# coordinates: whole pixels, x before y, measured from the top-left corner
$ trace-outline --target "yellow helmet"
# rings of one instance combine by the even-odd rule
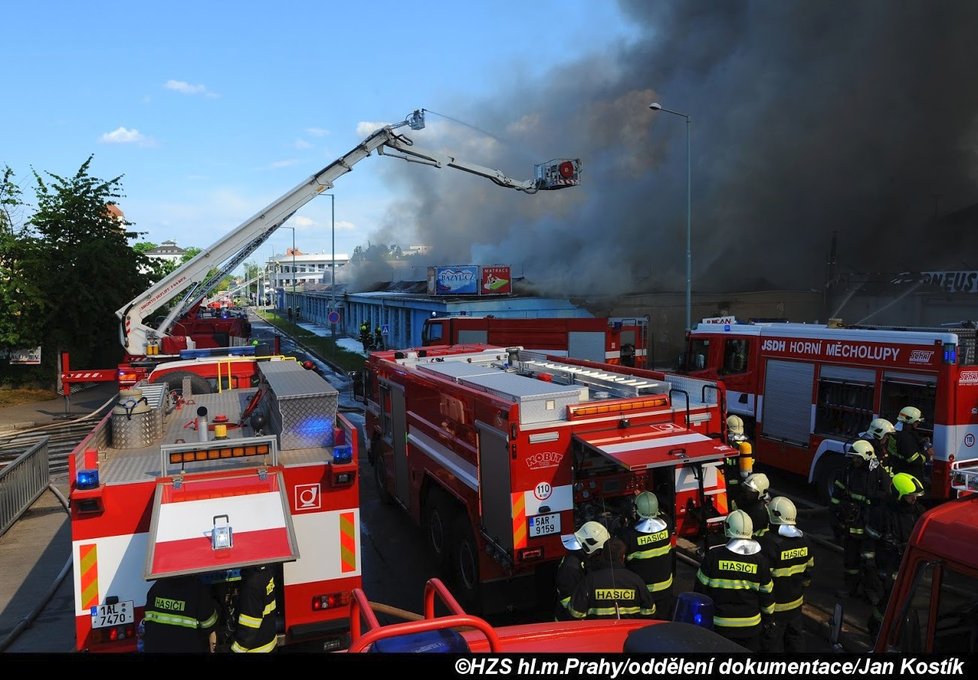
[[[912,406],[905,406],[899,413],[897,420],[900,422],[911,424],[916,424],[923,421],[923,417],[920,409]]]
[[[924,490],[920,481],[915,477],[907,473],[898,473],[893,476],[892,485],[897,494],[897,498],[901,499],[906,496],[919,496],[923,494]]]
[[[772,525],[796,525],[797,509],[793,502],[787,497],[780,496],[774,498],[767,506],[769,520]]]
[[[749,515],[742,510],[735,510],[728,514],[724,522],[725,536],[728,538],[747,539],[751,539],[753,534],[753,523]]]
[[[593,521],[588,521],[582,525],[575,535],[584,553],[590,555],[601,549],[610,538],[610,534],[607,528],[599,522]]]

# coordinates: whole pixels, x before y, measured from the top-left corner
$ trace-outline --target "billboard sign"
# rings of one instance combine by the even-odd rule
[[[493,265],[491,266],[482,266],[479,290],[480,295],[507,295],[512,293],[512,280],[510,266],[506,265]]]
[[[479,293],[480,274],[478,265],[457,265],[455,266],[441,266],[429,268],[429,292],[435,295],[475,295]]]

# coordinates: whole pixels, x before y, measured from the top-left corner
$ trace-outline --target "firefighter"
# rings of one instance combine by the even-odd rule
[[[265,564],[241,569],[241,580],[237,606],[238,615],[230,651],[239,653],[250,652],[272,652],[276,645],[276,606],[275,585],[273,569]]]
[[[643,578],[655,606],[656,618],[664,619],[671,617],[672,607],[672,588],[675,569],[674,536],[671,521],[660,513],[658,500],[655,494],[649,491],[643,491],[633,498],[633,509],[636,521],[623,528],[620,535],[626,546],[626,566]]]
[[[585,554],[575,533],[561,536],[562,543],[567,551],[558,565],[555,578],[556,582],[555,620],[559,621],[574,619],[569,610],[571,598],[575,590],[585,576]]]
[[[368,322],[364,321],[360,324],[359,331],[360,341],[361,341],[364,351],[370,350],[371,346],[371,339]]]
[[[625,545],[620,538],[611,538],[607,529],[598,522],[590,521],[584,524],[576,535],[588,559],[584,577],[573,593],[568,610],[574,619],[597,619],[650,618],[654,616],[655,606],[643,579],[624,565]]]
[[[292,307],[287,307],[287,313],[288,321],[291,323],[293,320],[293,312]]]
[[[375,327],[374,334],[374,348],[381,351],[384,347],[384,341],[381,327],[379,325]]]
[[[866,431],[859,434],[860,438],[870,442],[873,446],[876,458],[885,466],[888,465],[888,458],[890,453],[891,443],[896,430],[892,423],[888,420],[883,418],[876,418],[871,421]]]
[[[737,509],[743,510],[750,516],[754,530],[754,538],[757,538],[768,531],[768,522],[767,503],[770,498],[768,492],[770,485],[768,477],[763,473],[753,473],[745,479],[741,489]]]
[[[735,508],[741,482],[751,471],[752,454],[749,442],[746,435],[743,421],[741,417],[736,415],[729,415],[726,420],[726,443],[739,451],[738,455],[725,458],[724,471],[728,494]]]
[[[812,547],[809,540],[796,525],[797,511],[793,502],[785,497],[779,496],[772,499],[768,506],[770,530],[759,539],[763,554],[769,559],[774,589],[774,613],[771,625],[765,630],[762,646],[765,651],[794,653],[805,652],[803,607],[804,601],[804,591],[810,586],[814,562]]]
[[[762,631],[770,627],[774,610],[773,584],[768,559],[762,554],[760,544],[752,539],[753,527],[750,516],[742,510],[736,510],[727,515],[724,522],[725,532],[728,542],[708,550],[696,575],[694,591],[708,595],[714,601],[714,630],[751,651],[760,651]]]
[[[143,623],[142,650],[148,653],[201,653],[214,651],[218,618],[217,606],[205,585],[194,574],[160,579],[153,583],[147,594]]]
[[[880,466],[871,443],[866,440],[857,440],[849,446],[847,464],[834,483],[830,506],[836,530],[842,535],[843,551],[844,585],[849,596],[857,597],[865,595],[861,558],[866,523],[873,497],[883,478],[887,477]]]
[[[900,410],[895,427],[894,444],[891,453],[892,469],[894,473],[905,472],[911,474],[923,483],[927,481],[925,470],[933,455],[933,451],[930,440],[920,433],[919,426],[924,421],[920,409],[912,406],[907,406]]]
[[[866,539],[863,546],[863,565],[866,572],[867,592],[872,608],[868,623],[869,633],[874,637],[878,633],[890,594],[895,581],[902,557],[914,527],[924,508],[916,502],[924,491],[922,483],[912,475],[905,473],[898,473],[893,476],[888,496],[884,502],[870,511],[866,527]]]

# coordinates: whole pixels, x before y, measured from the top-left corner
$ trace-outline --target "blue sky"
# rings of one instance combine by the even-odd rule
[[[95,155],[90,174],[106,179],[122,175],[122,209],[144,240],[204,247],[349,149],[381,124],[400,120],[417,107],[464,119],[456,105],[493,97],[495,91],[514,82],[545,78],[550,69],[592,50],[627,39],[630,26],[613,1],[575,0],[432,2],[208,2],[79,2],[41,0],[9,4],[4,10],[3,58],[7,104],[0,109],[0,164],[12,167],[27,199],[33,196],[32,170],[71,176],[89,155]],[[377,165],[396,162],[373,156],[336,183],[336,253],[348,253],[368,240],[401,187],[389,185]],[[296,227],[296,244],[302,252],[331,252],[330,202],[321,198],[307,205],[289,224]],[[258,253],[262,258],[291,244],[292,231],[280,229]],[[409,135],[424,147],[426,130]],[[469,138],[485,138],[479,131],[467,130]],[[450,172],[416,167],[416,173]],[[401,245],[416,242],[408,233]],[[530,178],[529,165],[518,179]],[[429,127],[440,119],[428,114]]]
[[[0,165],[9,165],[30,197],[32,169],[70,176],[93,153],[92,174],[106,179],[122,175],[122,209],[148,241],[205,247],[344,153],[382,124],[400,121],[417,107],[429,110],[426,129],[408,134],[417,144],[527,180],[535,163],[564,156],[583,160],[582,186],[532,196],[496,187],[482,178],[374,156],[335,183],[337,253],[367,243],[433,246],[429,264],[509,264],[544,294],[608,294],[685,290],[687,233],[692,234],[691,283],[695,291],[822,288],[830,249],[836,249],[840,272],[888,272],[978,268],[978,231],[971,213],[978,214],[978,89],[972,85],[978,56],[978,3],[967,0],[585,0],[373,2],[60,2],[6,3],[1,46],[6,106],[0,107]],[[330,202],[320,197],[291,219],[301,251],[330,253]],[[292,232],[280,229],[254,260],[290,246]],[[920,239],[942,218],[960,230],[942,239]],[[652,101],[691,117],[689,128],[681,117],[648,109]],[[363,281],[390,280],[379,261]]]

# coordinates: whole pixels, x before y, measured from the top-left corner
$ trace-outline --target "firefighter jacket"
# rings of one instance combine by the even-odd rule
[[[811,575],[814,565],[813,551],[809,539],[797,527],[790,525],[771,526],[770,531],[759,539],[762,554],[766,556],[769,562],[774,586],[774,612],[779,613],[799,610],[804,600],[804,590],[811,584]]]
[[[655,607],[645,583],[640,576],[621,564],[613,564],[605,557],[598,557],[589,567],[583,579],[573,593],[568,610],[574,619],[651,618],[655,612]]]
[[[740,464],[743,452],[740,446],[741,442],[747,442],[746,436],[731,436],[726,443],[738,450],[738,454],[734,456],[728,456],[724,458],[724,474],[725,480],[728,490],[728,494],[732,497],[734,492],[742,484]]]
[[[773,583],[768,559],[761,553],[761,547],[756,540],[735,539],[708,550],[697,573],[693,590],[710,596],[714,602],[714,628],[727,638],[749,638],[759,633],[763,623],[770,619],[774,611]]]
[[[914,476],[923,483],[924,479],[925,464],[927,460],[926,451],[928,447],[918,432],[913,426],[903,423],[897,423],[898,429],[894,437],[895,446],[891,452],[890,462],[894,473],[905,472]]]
[[[847,465],[840,476],[835,481],[830,505],[838,522],[847,529],[850,534],[858,536],[863,535],[869,508],[882,498],[891,477],[878,461],[855,462],[855,458],[850,457]]]
[[[216,604],[205,585],[195,575],[158,579],[148,590],[144,618],[143,651],[150,653],[201,653],[209,651],[208,634],[215,628],[218,618]]]
[[[569,620],[573,618],[568,609],[573,593],[585,576],[585,564],[582,552],[578,550],[569,552],[562,558],[557,568],[556,577],[556,583],[557,601],[555,607],[555,620]]]
[[[885,502],[871,510],[867,518],[865,541],[863,545],[863,559],[874,562],[877,573],[894,578],[899,568],[901,559],[917,520],[923,512],[923,508],[918,504],[896,499],[891,496]]]
[[[752,520],[753,532],[753,537],[756,539],[768,532],[769,520],[766,499],[758,496],[756,492],[741,485],[742,490],[740,502],[737,505],[737,509],[742,510],[748,514]]]
[[[673,534],[671,523],[661,516],[640,520],[633,525],[624,528],[620,535],[626,546],[626,566],[640,576],[644,581],[654,600],[658,600],[671,593],[675,566],[675,555],[673,547]]]
[[[238,617],[231,647],[231,652],[270,652],[276,647],[276,628],[275,617],[276,605],[274,575],[271,567],[250,567],[242,570],[240,590],[238,602]]]

